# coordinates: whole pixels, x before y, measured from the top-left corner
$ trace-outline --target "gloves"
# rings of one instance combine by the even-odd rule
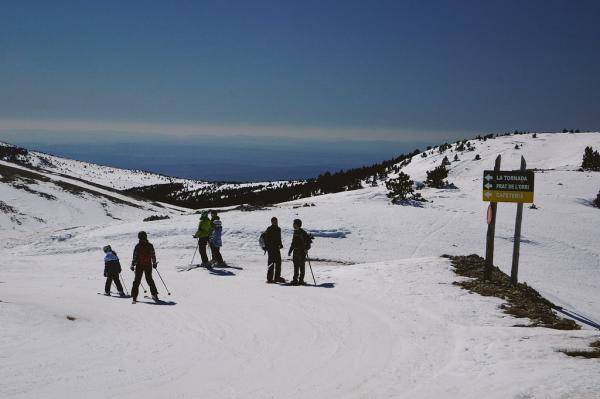
[[[282,245],[279,246],[280,250],[281,249],[285,247]]]
[[[133,264],[130,268],[131,271],[135,271],[135,267]]]
[[[154,269],[156,269],[158,265],[158,263],[154,263],[153,266]]]
[[[103,277],[107,277],[107,273],[105,271],[103,275],[105,276]]]

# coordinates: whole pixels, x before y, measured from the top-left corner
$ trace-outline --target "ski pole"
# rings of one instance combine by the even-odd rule
[[[276,280],[274,279],[275,275],[275,263],[273,262],[269,264],[267,270],[267,280],[269,280],[269,276],[271,267],[273,267],[272,280],[272,281]]]
[[[308,252],[307,255],[307,260],[309,264],[309,268],[310,268],[314,283],[315,286],[317,286],[316,281],[312,268],[310,260],[308,256]]]
[[[171,294],[168,289],[162,277],[157,269],[155,269],[164,286],[167,291],[168,295],[172,295]]]
[[[129,294],[126,287],[127,286],[123,276],[121,275],[123,274],[119,274],[121,278],[123,285],[123,287],[127,296],[129,296]]]
[[[190,266],[194,265],[193,264],[193,262],[195,258],[195,256],[199,248],[199,241],[198,241],[196,246],[195,249],[192,259],[190,263]]]

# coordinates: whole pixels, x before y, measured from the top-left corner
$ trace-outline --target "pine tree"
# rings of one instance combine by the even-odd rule
[[[442,165],[444,166],[449,165],[451,164],[447,156],[445,156],[442,161]]]
[[[600,155],[598,151],[594,151],[592,147],[590,146],[585,148],[583,158],[582,164],[582,168],[585,170],[600,171]]]
[[[427,175],[426,184],[431,187],[436,188],[440,188],[444,187],[447,183],[445,180],[448,175],[448,171],[444,164],[443,164],[430,171],[426,171]]]
[[[413,181],[410,176],[400,171],[398,178],[389,180],[386,183],[386,188],[391,191],[386,195],[395,200],[407,200],[408,196],[413,194]]]

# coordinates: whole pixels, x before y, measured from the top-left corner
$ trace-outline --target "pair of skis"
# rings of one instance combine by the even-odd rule
[[[185,272],[199,268],[203,268],[212,269],[212,265],[208,265],[196,264],[195,265],[191,264],[188,266],[178,266],[177,268],[179,272]]]
[[[144,295],[144,298],[147,299],[152,300],[156,303],[163,303],[165,302],[158,298],[156,298],[156,299],[150,296]],[[132,304],[137,304],[138,301],[133,299]]]

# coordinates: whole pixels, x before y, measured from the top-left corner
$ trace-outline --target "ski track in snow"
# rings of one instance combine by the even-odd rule
[[[451,166],[450,178],[459,190],[423,190],[424,197],[434,201],[421,208],[390,205],[382,187],[311,198],[315,207],[298,207],[304,200],[280,205],[270,210],[224,213],[223,256],[234,268],[209,270],[200,268],[180,273],[176,267],[191,263],[198,215],[172,215],[172,219],[141,223],[142,212],[123,208],[116,214],[124,221],[108,220],[92,199],[67,200],[86,218],[88,208],[99,214],[80,222],[74,217],[59,230],[38,229],[2,233],[0,292],[0,397],[9,398],[294,398],[600,398],[600,362],[565,357],[558,348],[584,348],[599,335],[589,328],[573,331],[512,327],[527,322],[500,313],[500,299],[473,295],[451,284],[458,278],[441,254],[483,253],[485,242],[485,203],[480,202],[481,169],[490,167],[494,155],[502,151],[506,170],[525,152],[531,167],[559,168],[569,166],[591,139],[585,136],[558,136],[550,138],[540,134],[539,142],[519,136],[474,143],[481,148]],[[525,209],[520,277],[557,303],[599,321],[600,252],[596,236],[600,213],[577,200],[598,192],[598,175],[560,170],[536,174],[536,210]],[[321,234],[315,240],[310,257],[333,260],[312,264],[319,287],[294,287],[266,284],[266,259],[256,241],[274,214],[280,218],[286,254],[291,237],[291,220],[300,216],[307,229]],[[128,269],[137,231],[146,230],[157,251],[159,270],[173,294],[168,297],[157,274],[153,275],[162,298],[175,304],[162,306],[144,298],[134,306],[129,299],[96,295],[104,286],[101,246],[110,244],[120,255],[127,291],[134,277]],[[515,206],[499,205],[495,262],[505,271],[510,268]],[[418,156],[405,170],[417,181],[444,156],[435,154],[423,159]],[[291,261],[284,256],[283,277],[291,278]],[[538,159],[534,147],[543,148],[548,161]],[[484,160],[475,163],[465,158],[479,152]],[[522,151],[513,151],[515,140],[525,145]],[[305,281],[313,282],[308,264]],[[358,262],[348,266],[335,262]]]

